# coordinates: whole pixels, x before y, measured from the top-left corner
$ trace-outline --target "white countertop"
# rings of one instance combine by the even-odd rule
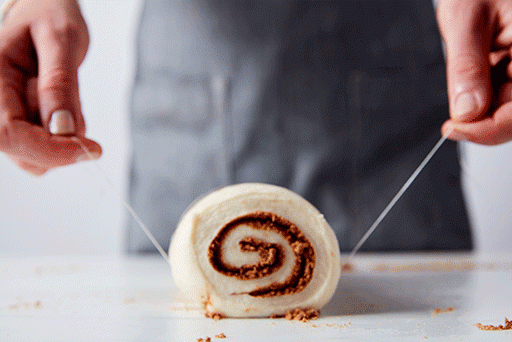
[[[173,285],[169,267],[160,256],[118,258],[100,257],[0,258],[0,341],[187,341],[196,342],[198,338],[212,337],[212,341],[398,341],[512,341],[512,331],[481,331],[474,325],[478,323],[495,325],[504,324],[505,317],[512,318],[512,255],[496,257],[454,254],[386,255],[361,255],[354,260],[355,271],[342,274],[339,286],[331,302],[323,309],[321,318],[305,323],[280,319],[224,319],[217,321],[206,318],[200,307],[184,299]],[[225,334],[226,339],[214,338],[221,333]]]

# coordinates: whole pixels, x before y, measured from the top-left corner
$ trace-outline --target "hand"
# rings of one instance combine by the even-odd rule
[[[448,92],[451,119],[446,121],[442,128],[443,135],[453,126],[454,130],[448,138],[455,140],[466,140],[485,145],[495,145],[512,140],[512,66],[510,57],[512,52],[512,0],[441,0],[438,5],[438,19],[440,30],[446,45]]]
[[[69,137],[74,134],[85,144],[95,157],[101,156],[101,147],[95,142],[85,138],[85,124],[81,111],[78,86],[78,68],[86,55],[89,39],[86,25],[76,0],[18,0],[8,13],[0,30],[0,151],[5,153],[21,168],[35,175],[40,175],[53,168],[74,163],[86,159],[80,145]]]

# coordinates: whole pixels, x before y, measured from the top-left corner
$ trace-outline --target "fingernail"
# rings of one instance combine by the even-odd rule
[[[478,105],[476,97],[473,93],[464,93],[459,95],[456,101],[454,112],[454,118],[462,118],[471,114],[478,109]]]
[[[65,110],[57,110],[52,114],[49,126],[50,133],[56,135],[71,135],[75,133],[75,125],[73,117],[69,111]]]

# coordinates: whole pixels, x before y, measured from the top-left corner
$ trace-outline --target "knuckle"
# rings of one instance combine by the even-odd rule
[[[76,21],[66,16],[65,16],[59,20],[52,21],[48,23],[48,27],[46,29],[49,35],[54,39],[59,42],[63,45],[67,46],[78,43],[83,39],[81,31],[80,26]]]
[[[463,76],[463,77],[472,79],[475,78],[480,79],[483,77],[487,77],[489,70],[489,65],[478,55],[468,53],[466,54],[462,54],[452,58],[448,59],[447,64],[449,72],[451,77],[458,76],[458,77]]]
[[[89,43],[89,35],[85,22],[69,15],[63,15],[58,17],[43,21],[39,25],[39,30],[44,38],[44,41],[51,42],[54,52],[66,58],[71,59],[68,61],[73,62],[77,59],[84,59]]]
[[[69,16],[64,20],[63,20],[62,24],[57,26],[57,32],[61,37],[67,41],[74,43],[87,43],[89,38],[87,27],[84,20],[80,18],[73,17]]]
[[[69,69],[64,66],[57,66],[59,67],[54,67],[41,73],[39,82],[38,91],[41,93],[52,93],[56,96],[63,96],[74,86],[75,82],[74,77]]]

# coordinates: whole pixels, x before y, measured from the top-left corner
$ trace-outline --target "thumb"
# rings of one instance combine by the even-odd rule
[[[85,124],[80,105],[78,81],[78,68],[84,57],[87,49],[87,39],[81,38],[82,34],[73,28],[74,26],[64,24],[60,27],[56,26],[55,21],[47,24],[38,26],[33,34],[34,44],[38,58],[38,78],[37,91],[41,121],[44,127],[53,134],[85,135]]]
[[[490,78],[490,65],[489,58],[491,35],[491,26],[489,22],[490,17],[489,10],[483,2],[478,0],[462,1],[448,1],[440,2],[438,9],[438,16],[439,26],[446,45],[447,74],[450,115],[454,121],[465,122],[474,121],[484,116],[490,105],[492,94]]]

